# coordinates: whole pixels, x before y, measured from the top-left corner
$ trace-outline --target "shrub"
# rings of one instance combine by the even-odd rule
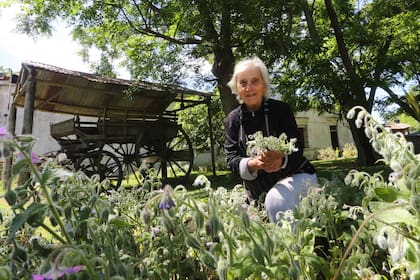
[[[342,151],[342,157],[345,158],[354,158],[358,156],[357,149],[353,143],[347,143],[343,146]]]
[[[338,159],[338,150],[335,150],[331,147],[326,147],[326,148],[318,150],[318,154],[317,159],[320,160],[331,160]]]

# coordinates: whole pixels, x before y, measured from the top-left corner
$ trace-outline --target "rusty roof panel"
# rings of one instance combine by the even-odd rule
[[[36,85],[35,90],[35,110],[63,113],[85,116],[94,116],[119,117],[123,116],[132,118],[150,116],[155,116],[163,114],[170,104],[177,98],[188,96],[194,96],[209,97],[211,94],[191,90],[177,86],[166,86],[145,82],[136,82],[136,91],[131,98],[124,92],[135,82],[122,79],[117,79],[59,68],[55,66],[48,65],[35,62],[23,62],[21,71],[13,102],[18,106],[23,107],[26,91],[30,81],[34,81]]]

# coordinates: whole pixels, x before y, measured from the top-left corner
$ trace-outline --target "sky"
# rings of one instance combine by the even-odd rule
[[[30,61],[39,62],[71,70],[85,72],[89,72],[88,64],[84,63],[77,52],[81,50],[81,46],[72,41],[69,28],[66,28],[65,24],[57,22],[54,26],[55,29],[51,37],[41,37],[35,40],[27,35],[17,33],[15,30],[16,22],[14,18],[19,10],[17,6],[9,8],[0,8],[0,64],[3,68],[10,69],[14,72],[19,72],[23,61]]]

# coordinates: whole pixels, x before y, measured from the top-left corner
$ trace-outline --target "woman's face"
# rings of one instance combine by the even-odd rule
[[[237,77],[237,85],[238,93],[241,99],[246,106],[249,111],[254,111],[258,109],[261,105],[263,101],[263,98],[266,87],[259,69],[255,67],[249,68],[239,73]]]

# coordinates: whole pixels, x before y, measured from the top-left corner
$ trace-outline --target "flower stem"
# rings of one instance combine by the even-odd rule
[[[61,242],[71,244],[71,239],[67,231],[66,230],[64,225],[57,210],[54,205],[47,189],[37,169],[32,162],[30,157],[29,156],[24,150],[23,148],[18,145],[17,146],[17,147],[24,157],[27,162],[29,163],[29,167],[36,178],[40,184],[40,187],[47,202],[47,204],[52,214],[56,220],[66,240],[66,242],[62,242],[65,240],[60,240]]]

